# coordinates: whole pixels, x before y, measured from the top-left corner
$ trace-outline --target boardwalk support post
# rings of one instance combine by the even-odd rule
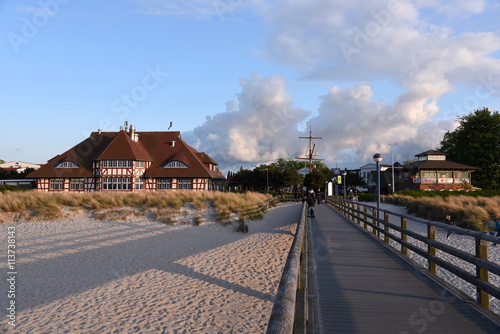
[[[405,230],[407,229],[407,222],[406,218],[402,217],[401,218],[401,228]],[[402,243],[401,246],[401,253],[406,256],[407,256],[408,252],[408,249]],[[401,237],[402,241],[407,242],[407,236],[405,233],[401,232]]]
[[[487,241],[477,238],[475,240],[476,255],[479,259],[487,260],[488,256],[488,250]],[[478,288],[477,289],[477,302],[488,310],[490,305],[489,296],[486,292]],[[476,277],[484,282],[488,282],[488,272],[486,269],[476,266]]]
[[[388,227],[389,219],[389,214],[385,212],[384,213],[384,230],[385,232],[389,232],[389,225]],[[384,234],[384,242],[387,244],[389,244],[389,240],[390,240],[389,236],[386,234]]]
[[[435,240],[436,235],[436,231],[435,227],[431,225],[427,225],[428,234],[428,238],[433,241]],[[436,274],[436,264],[432,261],[429,258],[428,263],[428,269],[432,274]],[[436,253],[436,248],[432,246],[428,245],[428,254],[435,257]]]

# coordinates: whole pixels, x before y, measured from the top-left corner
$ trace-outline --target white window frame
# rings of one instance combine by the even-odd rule
[[[84,185],[85,183],[84,178],[71,178],[70,181],[70,190],[76,190],[74,191],[84,190]]]
[[[132,166],[132,160],[103,160],[102,162],[103,168],[131,168]]]
[[[141,178],[135,178],[135,189],[138,190],[143,190],[144,188],[144,180]]]
[[[56,191],[60,191],[64,190],[64,179],[60,178],[56,179],[50,179],[49,184],[49,189],[52,190]]]
[[[177,181],[177,189],[182,190],[192,190],[193,188],[193,179],[189,178],[178,178]]]
[[[132,178],[103,178],[102,189],[105,190],[121,191],[123,190],[127,191],[132,189]]]
[[[71,161],[64,161],[60,163],[54,168],[80,168],[77,164]]]
[[[157,190],[167,190],[172,189],[172,179],[170,178],[158,178],[157,181]]]
[[[165,168],[190,168],[185,163],[175,160],[177,161],[172,161],[168,163],[163,167]]]

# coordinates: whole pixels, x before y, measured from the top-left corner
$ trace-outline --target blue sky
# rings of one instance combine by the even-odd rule
[[[388,157],[394,152],[397,160],[407,160],[424,150],[437,148],[444,133],[456,126],[456,117],[484,107],[500,111],[500,33],[498,1],[475,0],[450,2],[433,0],[345,1],[336,0],[294,1],[227,0],[163,1],[158,0],[88,1],[63,0],[15,1],[0,1],[0,122],[2,126],[0,141],[0,159],[42,163],[73,146],[98,129],[116,132],[126,119],[140,131],[165,131],[173,121],[173,130],[181,131],[185,142],[213,156],[223,170],[249,167],[283,158],[290,159],[304,154],[307,143],[296,138],[312,128],[314,135],[324,137],[316,144],[318,156],[326,160],[327,165],[354,168],[370,162],[372,154],[380,152]]]

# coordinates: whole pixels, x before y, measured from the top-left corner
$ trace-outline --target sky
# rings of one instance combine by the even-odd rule
[[[87,138],[93,130],[118,131],[125,121],[136,126],[137,131],[166,131],[172,122],[172,130],[181,132],[184,141],[215,159],[222,171],[252,168],[259,164],[305,156],[308,142],[297,137],[312,135],[323,138],[315,141],[315,155],[330,167],[356,168],[373,162],[373,154],[381,152],[385,164],[410,160],[418,153],[439,147],[445,133],[456,128],[458,118],[484,107],[498,112],[500,105],[500,2],[484,0],[441,1],[437,0],[202,0],[185,1],[151,0],[35,0],[0,0],[0,160],[43,163]]]

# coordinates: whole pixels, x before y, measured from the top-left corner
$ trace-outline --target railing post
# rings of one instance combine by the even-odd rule
[[[435,240],[436,232],[435,227],[432,225],[426,225],[428,226],[427,230],[428,238],[434,241]],[[433,274],[436,274],[436,264],[430,260],[428,260],[428,267],[429,271]],[[434,256],[436,255],[436,251],[435,247],[428,245],[428,254]]]
[[[475,241],[476,255],[479,259],[488,260],[488,250],[487,241],[476,237]],[[489,295],[484,291],[477,288],[477,302],[483,307],[489,310],[490,306]],[[484,282],[488,282],[488,272],[486,269],[476,266],[476,277]]]
[[[356,204],[357,218],[356,222],[358,226],[359,224],[360,226],[360,219],[361,215],[360,210],[360,206],[357,202]]]
[[[389,223],[389,214],[385,212],[384,213],[384,223],[385,221],[384,227],[384,231],[389,232],[389,227],[387,223]],[[384,234],[384,242],[387,244],[389,244],[389,240],[390,240],[389,236],[386,234]]]
[[[378,217],[378,213],[377,209],[373,209],[372,211],[372,215],[373,217],[372,222],[373,226],[378,226],[378,221],[376,220]],[[377,235],[377,229],[373,227],[372,226],[372,231],[373,235]]]
[[[406,218],[402,217],[401,218],[401,228],[405,229],[406,231],[407,227],[407,222]],[[401,253],[406,256],[407,254],[407,247],[406,247],[402,245],[401,248]],[[403,233],[401,233],[401,239],[406,242],[407,240],[407,235]]]
[[[364,229],[367,230],[367,208],[368,207],[364,206]]]

